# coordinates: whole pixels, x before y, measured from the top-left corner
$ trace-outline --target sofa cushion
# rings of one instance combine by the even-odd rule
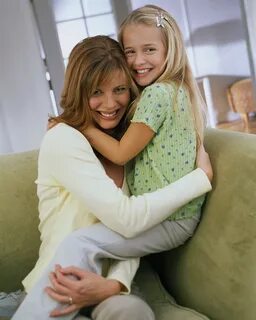
[[[206,148],[210,153],[213,165],[214,172],[213,191],[209,194],[204,208],[202,220],[194,236],[185,246],[164,254],[164,268],[163,276],[169,289],[180,304],[199,310],[213,319],[220,320],[255,320],[256,306],[255,300],[256,294],[256,210],[255,196],[256,192],[256,136],[252,135],[218,130],[208,130],[206,137]]]
[[[209,320],[209,318],[198,312],[194,310],[178,305],[174,299],[164,288],[161,282],[157,273],[153,269],[149,263],[144,259],[142,259],[141,264],[136,276],[135,281],[139,287],[145,300],[150,304],[156,316],[156,320],[171,320],[169,319],[178,320]]]

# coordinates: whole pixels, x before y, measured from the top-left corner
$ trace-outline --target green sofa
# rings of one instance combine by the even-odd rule
[[[157,315],[157,320],[256,320],[256,304],[254,300],[256,296],[256,204],[255,200],[256,186],[256,136],[252,135],[213,129],[207,129],[205,143],[213,164],[214,173],[213,190],[207,197],[203,211],[202,220],[193,238],[182,247],[172,251],[154,255],[143,261],[136,280],[144,288],[145,296],[151,304]],[[8,291],[17,290],[20,286],[20,282],[33,266],[37,258],[39,243],[36,188],[34,183],[37,169],[37,150],[18,154],[4,155],[0,156],[0,291]],[[160,277],[165,287],[166,291],[159,279]]]

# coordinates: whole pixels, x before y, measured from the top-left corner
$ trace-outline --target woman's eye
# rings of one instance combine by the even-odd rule
[[[119,94],[124,92],[128,90],[128,87],[124,86],[120,87],[119,87],[115,89],[115,92]]]
[[[101,90],[97,90],[99,89],[95,90],[92,94],[92,96],[98,96],[102,93]]]

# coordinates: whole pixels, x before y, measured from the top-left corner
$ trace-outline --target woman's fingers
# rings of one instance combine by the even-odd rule
[[[57,317],[66,315],[72,313],[72,312],[80,310],[81,306],[79,306],[74,303],[70,304],[70,297],[71,297],[68,293],[64,294],[66,295],[60,294],[50,287],[47,287],[45,290],[48,295],[53,299],[57,301],[62,304],[63,304],[67,305],[62,307],[63,308],[54,309],[50,314],[51,317]]]
[[[57,271],[55,272],[56,278],[57,284],[58,284],[64,288],[67,288],[65,289],[69,290],[73,289],[71,290],[77,289],[78,281],[77,277],[75,275],[75,277],[69,273],[67,275],[62,273],[62,271]]]
[[[54,309],[50,314],[51,317],[57,317],[67,315],[75,311],[79,311],[77,310],[81,309],[74,304],[67,306],[60,309]]]
[[[69,299],[69,295],[66,295],[60,294],[50,287],[46,287],[45,290],[46,293],[53,299],[60,303],[64,304],[68,304],[70,303]]]
[[[53,273],[50,273],[49,278],[54,289],[54,290],[60,294],[65,295],[67,295],[69,291],[69,289],[65,286],[60,283],[56,274],[56,273],[51,272]]]
[[[71,266],[70,267],[62,268],[58,269],[62,272],[61,273],[66,275],[70,274],[77,277],[79,279],[84,278],[84,277],[86,273],[87,272],[83,269],[77,267]]]

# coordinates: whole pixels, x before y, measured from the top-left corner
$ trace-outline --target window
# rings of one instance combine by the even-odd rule
[[[110,36],[114,38],[116,37],[116,25],[111,0],[52,0],[52,5],[54,13],[60,44],[65,65],[67,64],[68,57],[72,49],[78,42],[87,37],[99,34]]]

